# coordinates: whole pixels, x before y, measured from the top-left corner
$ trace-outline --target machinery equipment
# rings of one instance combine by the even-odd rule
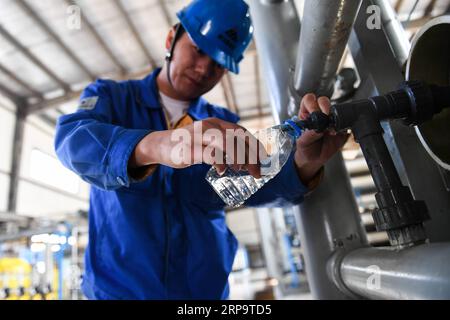
[[[307,93],[331,97],[334,82],[346,48],[351,56],[360,82],[356,91],[344,99],[354,99],[348,104],[336,104],[331,117],[315,113],[308,121],[297,123],[305,128],[334,126],[338,130],[352,129],[362,148],[376,186],[378,208],[374,213],[378,229],[387,231],[392,247],[370,247],[342,155],[338,154],[326,164],[322,183],[300,206],[291,208],[296,218],[302,245],[309,286],[314,299],[382,298],[393,299],[450,299],[450,181],[450,109],[447,102],[450,82],[450,16],[446,15],[430,20],[416,34],[412,42],[388,0],[367,0],[305,1],[301,23],[293,0],[249,0],[255,27],[255,37],[264,76],[267,80],[272,107],[277,121],[296,114],[301,98]],[[374,15],[370,13],[375,8],[379,9],[380,25],[376,28],[368,28],[368,22]],[[404,79],[409,80],[396,92],[385,95]],[[379,279],[378,285],[369,285],[372,279]],[[380,96],[375,98],[359,100],[371,96]]]
[[[377,189],[376,199],[379,207],[372,213],[378,231],[387,231],[392,246],[404,247],[427,242],[423,222],[429,219],[425,201],[415,200],[409,188],[402,184],[382,135],[384,131],[379,121],[397,119],[401,119],[405,125],[421,125],[433,119],[433,115],[439,115],[445,109],[450,107],[450,86],[429,85],[420,81],[408,81],[401,84],[400,89],[385,95],[357,101],[332,106],[330,116],[320,112],[312,113],[308,119],[295,121],[297,125],[303,129],[311,129],[322,132],[328,129],[333,129],[339,132],[351,129],[361,147]]]

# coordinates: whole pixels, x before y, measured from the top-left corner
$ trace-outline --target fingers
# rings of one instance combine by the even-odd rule
[[[311,93],[304,96],[301,102],[299,116],[299,118],[304,119],[306,119],[309,115],[310,114],[317,111],[320,111],[326,114],[330,114],[331,104],[330,100],[326,97],[321,97],[317,98],[314,94]]]
[[[317,104],[316,97],[314,94],[308,94],[303,97],[303,98],[301,102],[299,116],[299,118],[304,120],[305,119],[309,116],[309,114],[315,111],[319,111],[320,109]]]
[[[212,118],[202,121],[206,123],[203,129],[204,135],[202,150],[207,154],[203,161],[216,167],[217,171],[224,172],[228,164],[234,171],[247,170],[254,178],[261,178],[259,160],[258,158],[260,151],[264,149],[261,143],[246,129],[236,124],[227,122],[219,119]],[[225,154],[225,162],[222,162],[223,158],[219,156],[217,157],[215,151],[211,152],[211,150],[218,150],[216,152]],[[216,136],[216,140],[211,138],[212,135]],[[214,156],[210,155],[214,152]]]
[[[331,100],[326,97],[319,97],[317,100],[318,106],[319,104],[320,111],[328,115],[330,114],[331,104]]]

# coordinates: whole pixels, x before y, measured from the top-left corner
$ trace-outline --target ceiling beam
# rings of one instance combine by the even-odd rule
[[[27,3],[23,0],[16,0],[16,2],[21,8],[35,23],[39,25],[52,40],[58,44],[58,45],[71,60],[89,77],[92,82],[96,77],[78,57],[74,54],[72,50],[67,47],[62,40],[50,27]]]
[[[67,92],[63,95],[59,97],[47,100],[43,100],[33,104],[30,104],[28,108],[28,113],[31,114],[43,111],[43,110],[57,107],[64,103],[73,99],[75,99],[81,95],[82,91],[70,91],[68,92]]]
[[[424,11],[423,17],[427,17],[431,16],[432,13],[435,7],[437,0],[431,0],[427,6]]]
[[[112,50],[106,43],[102,37],[99,34],[93,25],[86,17],[84,14],[81,14],[81,21],[83,25],[87,27],[87,28],[91,34],[96,40],[99,45],[108,56],[111,60],[116,66],[121,74],[126,74],[127,72],[125,67],[118,59],[114,54]],[[80,7],[75,0],[66,0],[67,5],[76,5],[76,6]]]
[[[117,8],[125,20],[133,35],[135,39],[138,43],[145,55],[153,70],[157,67],[155,60],[152,57],[149,51],[145,45],[142,38],[140,34],[136,28],[130,17],[126,11],[121,1],[122,0],[113,0]]]
[[[167,6],[166,0],[158,0],[158,2],[163,13],[165,20],[167,23],[169,28],[171,28],[173,25],[174,24],[171,18],[171,16],[169,10]]]
[[[23,54],[59,85],[66,91],[70,91],[69,85],[62,80],[39,59],[17,40],[5,29],[0,24],[0,34]]]
[[[36,97],[38,98],[42,98],[42,94],[33,88],[27,83],[21,79],[12,72],[9,70],[4,66],[0,64],[0,71],[12,79]]]
[[[0,85],[0,94],[2,94],[9,99],[15,104],[17,104],[17,103],[22,97],[18,95],[8,88],[1,84]]]
[[[401,22],[402,26],[407,30],[409,30],[419,28],[423,26],[426,23],[433,17],[429,16],[425,16],[420,18],[408,21]]]
[[[67,92],[62,96],[51,99],[39,101],[35,103],[29,104],[27,110],[29,115],[30,114],[41,112],[47,109],[54,108],[59,106],[64,103],[77,98],[82,94],[82,90],[72,91]],[[147,68],[135,73],[131,73],[123,75],[119,74],[115,79],[120,81],[121,80],[137,79],[150,73],[152,71],[148,68]]]

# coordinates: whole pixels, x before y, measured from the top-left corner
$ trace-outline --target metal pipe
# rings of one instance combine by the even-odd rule
[[[450,241],[450,214],[450,196],[443,182],[442,177],[437,166],[432,163],[430,157],[423,147],[416,135],[413,128],[407,127],[396,121],[382,122],[385,140],[404,185],[409,185],[414,197],[426,201],[431,219],[424,223],[430,242],[441,242]],[[391,47],[383,30],[368,30],[366,8],[373,3],[368,0],[363,2],[360,15],[357,20],[349,42],[351,52],[361,78],[365,80],[361,91],[357,93],[358,99],[386,93],[397,87],[405,78],[392,53]],[[417,64],[422,72],[415,77],[409,77],[410,80],[419,79],[433,82],[433,73],[429,70],[442,71],[444,75],[446,69],[439,64],[441,60],[425,55],[423,59],[418,59]],[[438,50],[430,50],[427,45],[423,52],[442,52]],[[441,43],[439,36],[429,43]],[[441,38],[447,40],[446,36]],[[442,19],[436,23],[441,23]]]
[[[341,60],[360,6],[362,1],[348,0],[322,1],[312,0],[306,0],[302,24],[304,26],[301,33],[297,61],[297,65],[294,80],[294,87],[298,95],[301,97],[310,92],[314,92],[318,95],[331,96],[333,91],[334,78]]]
[[[300,229],[301,242],[304,249],[305,262],[309,284],[313,297],[317,299],[347,299],[352,294],[340,291],[328,277],[326,266],[330,255],[341,248],[352,249],[367,245],[367,236],[364,229],[346,169],[341,154],[338,154],[326,164],[324,179],[320,186],[304,200],[301,207],[294,208]],[[307,0],[305,3],[294,84],[295,93],[300,97],[310,92],[331,97],[334,77],[341,59],[361,2],[356,0],[348,1],[339,0],[331,1],[325,1]],[[296,113],[299,106],[299,101],[295,101],[294,108],[290,108],[291,114]],[[339,203],[338,209],[335,203]]]
[[[384,30],[390,44],[395,57],[400,67],[403,67],[408,58],[411,47],[411,44],[406,33],[395,12],[388,0],[372,0],[372,3],[380,8],[381,20]]]
[[[293,1],[274,0],[270,1],[264,0],[248,0],[255,30],[255,37],[262,74],[264,79],[272,108],[275,121],[278,123],[288,118],[287,107],[289,101],[288,86],[289,88],[290,69],[294,64],[300,33],[300,21]]]
[[[325,169],[325,175],[324,180],[314,192],[307,196],[301,206],[293,208],[300,229],[299,232],[304,253],[308,282],[314,299],[347,299],[350,295],[338,289],[328,276],[327,271],[327,262],[330,256],[337,250],[344,248],[348,250],[368,245],[367,237],[348,177],[341,154],[339,153],[334,156]],[[336,208],[336,203],[340,204]]]
[[[373,299],[450,299],[450,243],[433,243],[413,247],[401,250],[396,250],[391,247],[375,248],[364,248],[355,250],[345,255],[342,260],[335,276],[336,281],[341,281],[351,291],[363,297]]]

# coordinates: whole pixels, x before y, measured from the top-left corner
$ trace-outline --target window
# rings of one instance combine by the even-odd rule
[[[31,178],[37,181],[57,188],[76,195],[79,191],[80,185],[80,180],[77,175],[66,168],[55,158],[37,149],[33,149],[31,153],[30,166],[30,174]]]

